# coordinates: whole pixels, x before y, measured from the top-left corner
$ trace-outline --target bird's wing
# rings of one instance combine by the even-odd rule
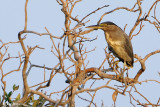
[[[124,34],[120,36],[121,35],[117,35],[113,38],[115,39],[109,38],[108,39],[107,43],[108,41],[108,45],[110,45],[110,47],[115,55],[117,56],[118,55],[120,57],[119,55],[122,54],[124,54],[123,51],[126,52],[126,55],[133,59],[133,50],[131,42],[128,36],[124,33]]]
[[[129,37],[125,34],[125,42],[124,46],[125,50],[132,59],[133,61],[133,50],[131,42]]]

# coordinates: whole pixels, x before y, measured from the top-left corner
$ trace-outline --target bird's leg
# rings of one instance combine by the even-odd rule
[[[123,79],[124,75],[124,74],[126,66],[126,62],[124,61],[123,69],[121,73],[121,76]]]
[[[123,69],[125,72],[126,63],[125,61],[124,64]]]

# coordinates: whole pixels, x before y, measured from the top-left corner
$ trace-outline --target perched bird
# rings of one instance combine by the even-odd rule
[[[122,29],[112,22],[106,21],[108,22],[104,22],[98,25],[94,25],[86,27],[87,28],[91,28],[95,30],[99,29],[103,30],[105,34],[105,38],[108,44],[108,47],[111,52],[117,57],[118,57],[120,62],[121,60],[124,64],[124,66],[133,67],[134,58],[133,55],[133,50],[131,42],[129,38],[129,36],[127,36],[127,35]]]

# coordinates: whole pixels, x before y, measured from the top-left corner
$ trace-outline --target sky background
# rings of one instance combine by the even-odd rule
[[[64,20],[64,15],[61,11],[61,6],[54,0],[29,0],[28,5],[28,24],[27,29],[35,31],[41,33],[45,33],[46,31],[43,27],[47,27],[52,34],[56,36],[63,36]],[[24,12],[25,0],[0,0],[0,39],[5,43],[11,41],[18,41],[18,32],[24,29],[25,12]],[[99,11],[87,18],[85,21],[90,20],[86,25],[87,26],[96,24],[102,14],[111,10],[117,7],[121,7],[122,6],[131,8],[137,0],[101,0],[99,3],[99,0],[82,0],[82,2],[78,3],[75,8],[73,12],[73,16],[78,16],[79,19],[81,19],[88,14],[96,9],[105,5],[110,5],[110,6]],[[145,55],[158,49],[160,49],[160,34],[153,25],[151,25],[146,22],[144,24],[145,26],[141,32],[138,36],[133,38],[132,42],[134,54],[137,54],[143,58]],[[50,51],[52,44],[48,36],[44,36],[40,37],[32,34],[28,34],[25,44],[29,46],[33,46],[38,45],[41,47],[45,48],[45,50],[36,49],[30,57],[30,61],[34,64],[40,65],[44,65],[51,68],[57,64],[57,59]],[[96,41],[85,43],[85,47],[90,50],[96,47],[96,51],[88,54],[86,62],[90,61],[88,67],[99,67],[105,57],[104,49],[107,45],[104,35],[103,31],[97,30],[85,35],[87,37],[94,38],[98,35],[98,39]],[[138,13],[131,13],[124,10],[120,10],[108,15],[103,18],[102,22],[107,21],[111,21],[113,22],[123,29],[126,24],[128,24],[125,32],[128,34],[133,26],[137,18]],[[158,72],[160,72],[160,53],[150,57],[146,62],[146,71],[140,76],[139,80],[142,81],[148,79],[154,79],[160,81],[159,77]],[[160,85],[154,82],[148,82],[141,85],[136,85],[138,91],[145,95],[152,103],[157,103],[158,99],[160,96],[159,89],[160,91]],[[112,97],[113,91],[109,89],[103,89],[98,91],[94,100],[97,102],[97,106],[100,106],[103,99],[103,101],[105,106],[109,107],[113,104]],[[9,92],[13,84],[20,85],[20,90],[16,92],[12,95],[16,96],[17,94],[22,92],[23,85],[22,80],[21,71],[19,71],[7,76],[5,79],[7,82],[7,91]],[[64,75],[58,74],[53,80],[52,85],[48,88],[44,89],[44,91],[51,92],[58,90],[64,89],[67,85],[65,81]],[[28,77],[28,82],[30,86],[38,83],[43,81],[43,69],[33,68]],[[127,96],[123,96],[119,94],[116,103],[117,107],[131,106],[128,95]],[[13,69],[17,69],[18,65],[18,60],[12,60],[3,65],[4,74]],[[22,52],[21,46],[18,44],[14,44],[9,47],[9,51],[11,54],[11,56],[18,56],[18,52]],[[147,12],[155,0],[144,0],[142,5],[143,13]],[[140,68],[140,63],[135,63],[133,69],[129,70],[130,77],[134,77]],[[81,107],[88,104],[88,103],[84,101],[81,104],[81,99],[76,98],[76,107]],[[95,87],[105,84],[107,80],[97,81],[94,86]],[[46,70],[46,78],[48,78],[51,72]],[[157,17],[160,21],[160,12],[156,12]],[[160,11],[160,2],[157,6],[157,11]],[[112,81],[111,86],[119,83]],[[56,95],[52,97],[55,99],[60,97]],[[56,44],[61,41],[54,39]],[[89,81],[87,85],[91,84],[94,81]],[[80,94],[80,96],[85,96],[86,94],[85,92],[84,94]],[[107,69],[108,65],[106,62],[105,66]],[[77,23],[74,23],[70,26],[73,26]],[[83,31],[87,28],[83,27]],[[140,98],[140,101],[144,101],[144,100]],[[67,44],[65,49],[68,49]],[[2,91],[0,88],[0,94]],[[135,34],[137,30],[133,33]],[[134,94],[138,97],[139,99],[138,95]],[[0,85],[2,85],[1,81]]]

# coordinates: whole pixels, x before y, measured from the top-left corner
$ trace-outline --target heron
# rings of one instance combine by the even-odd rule
[[[129,37],[121,28],[112,22],[109,21],[105,22],[104,22],[97,25],[92,25],[85,28],[90,28],[96,30],[100,29],[104,31],[106,42],[107,40],[108,46],[109,51],[113,53],[113,55],[119,59],[120,62],[121,60],[124,64],[124,68],[126,66],[130,68],[131,67],[132,69],[134,61],[133,50],[130,38]]]

